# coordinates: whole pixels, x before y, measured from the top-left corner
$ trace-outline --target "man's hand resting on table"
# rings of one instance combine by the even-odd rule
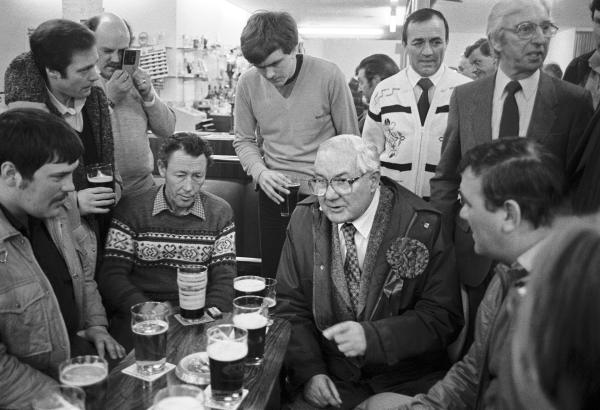
[[[319,374],[314,376],[305,384],[303,394],[304,398],[308,403],[321,408],[328,407],[326,406],[341,407],[342,402],[337,389],[332,380],[327,375]]]
[[[106,351],[111,359],[122,359],[126,353],[125,348],[118,343],[108,332],[106,328],[102,326],[91,326],[83,331],[82,337],[95,345],[99,356],[103,358]]]

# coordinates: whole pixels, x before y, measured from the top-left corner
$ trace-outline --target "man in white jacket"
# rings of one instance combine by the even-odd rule
[[[448,42],[449,27],[446,18],[438,11],[426,8],[417,11],[408,16],[403,31],[402,39],[411,63],[398,73],[380,82],[373,93],[362,136],[367,140],[375,144],[381,155],[382,175],[390,177],[411,191],[424,198],[429,198],[429,179],[433,176],[440,157],[443,135],[446,128],[450,97],[455,86],[468,82],[469,78],[450,69],[442,63]]]

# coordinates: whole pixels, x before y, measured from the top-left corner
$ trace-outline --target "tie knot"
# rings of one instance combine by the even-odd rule
[[[344,236],[346,240],[353,240],[354,236],[356,232],[356,228],[352,223],[348,223],[348,222],[343,224],[342,229]]]
[[[419,85],[423,91],[428,91],[433,85],[432,81],[428,78],[422,78],[418,81],[417,85]]]
[[[519,82],[515,80],[512,80],[514,81],[510,81],[506,86],[505,89],[509,95],[513,95],[518,91],[522,89],[522,88]]]

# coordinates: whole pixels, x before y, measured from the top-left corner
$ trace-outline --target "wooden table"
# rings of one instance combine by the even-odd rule
[[[287,321],[274,317],[274,323],[269,329],[265,343],[265,358],[261,366],[246,366],[246,372],[244,386],[250,392],[238,409],[244,410],[260,410],[265,409],[274,386],[277,381],[290,335],[291,327]],[[121,370],[129,366],[135,362],[133,350],[119,365],[110,372],[108,379],[107,401],[105,408],[113,410],[146,410],[152,405],[154,396],[158,390],[168,385],[175,384],[185,384],[175,376],[175,369],[153,382],[146,382],[122,373]],[[170,317],[169,322],[167,349],[167,359],[169,363],[177,364],[182,358],[189,354],[206,350],[206,340],[205,327],[218,323],[231,323],[230,314],[223,319],[206,325],[182,326],[174,317]]]

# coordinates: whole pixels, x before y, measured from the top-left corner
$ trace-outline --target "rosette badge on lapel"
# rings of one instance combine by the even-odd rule
[[[422,274],[426,268],[429,261],[429,253],[427,247],[421,242],[415,239],[406,237],[398,237],[392,243],[386,254],[386,259],[391,268],[391,270],[384,286],[384,292],[387,297],[401,291],[404,283],[404,279],[412,279]]]

